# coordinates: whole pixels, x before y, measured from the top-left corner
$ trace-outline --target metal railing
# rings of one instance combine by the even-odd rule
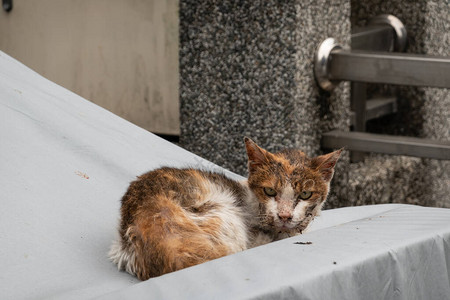
[[[450,160],[450,142],[411,137],[395,136],[366,133],[366,122],[371,119],[397,112],[397,103],[395,97],[385,97],[373,99],[367,99],[367,83],[379,83],[400,85],[450,88],[450,58],[433,56],[388,52],[392,51],[403,51],[406,43],[406,30],[400,20],[390,15],[377,16],[367,27],[361,29],[356,33],[352,34],[352,50],[344,49],[331,38],[327,39],[321,44],[316,52],[314,71],[318,85],[323,89],[331,92],[340,81],[351,81],[351,99],[352,113],[351,120],[353,128],[352,132],[336,131],[324,133],[322,139],[322,148],[338,148],[345,147],[352,151],[352,160],[362,160],[362,154],[357,151],[432,158]]]
[[[438,87],[446,88],[450,87],[450,58],[410,54],[405,54],[374,52],[354,50],[337,50],[332,52],[332,60],[329,66],[328,73],[328,77],[331,81],[342,80],[358,82],[395,84],[400,85]]]

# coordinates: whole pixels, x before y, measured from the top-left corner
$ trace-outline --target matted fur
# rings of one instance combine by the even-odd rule
[[[198,264],[288,236],[301,233],[319,212],[327,196],[335,165],[340,155],[341,150],[311,159],[299,150],[287,150],[276,153],[271,153],[259,147],[247,137],[245,141],[249,162],[249,179],[242,182],[234,181],[221,174],[192,169],[163,168],[144,174],[131,184],[122,200],[119,239],[113,243],[108,257],[119,267],[143,280]],[[276,195],[270,196],[264,191],[268,188],[272,189]],[[311,196],[307,199],[298,198],[306,193]]]

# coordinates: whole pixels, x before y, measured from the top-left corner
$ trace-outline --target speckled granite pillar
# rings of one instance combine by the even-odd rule
[[[355,195],[354,204],[398,202],[443,207],[450,207],[450,162],[425,159],[372,155],[363,163],[351,165],[349,175],[349,195]],[[352,26],[362,26],[366,24],[368,19],[379,14],[388,13],[397,16],[405,25],[408,32],[408,45],[407,52],[432,55],[450,56],[450,5],[448,1],[384,1],[380,0],[360,1],[352,0]],[[369,124],[368,129],[377,132],[424,137],[440,140],[450,140],[450,89],[401,87],[397,89],[387,88],[394,90],[399,100],[399,112],[395,115]],[[386,87],[372,87],[375,91]]]
[[[234,172],[246,175],[246,159],[243,141],[243,136],[249,136],[267,149],[273,151],[285,147],[297,147],[312,155],[320,154],[320,133],[337,128],[347,131],[349,123],[349,84],[343,84],[331,95],[318,92],[313,75],[313,61],[314,51],[321,41],[330,36],[335,37],[344,44],[349,44],[350,34],[350,1],[301,0],[235,1],[210,0],[206,1],[180,0],[180,92],[181,126],[180,145]],[[346,181],[346,163],[342,163],[339,177],[335,182]],[[334,190],[335,194],[345,193],[345,184],[338,185]],[[330,202],[337,201],[333,195]]]

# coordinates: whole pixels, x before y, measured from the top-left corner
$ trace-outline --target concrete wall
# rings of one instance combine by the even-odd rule
[[[51,80],[92,101],[150,131],[167,134],[179,134],[178,71],[178,0],[161,1],[157,0],[142,1],[110,0],[39,0],[13,0],[13,10],[9,13],[0,11],[0,49],[12,56]]]
[[[192,1],[182,0],[180,4],[180,46],[181,144],[191,150],[241,174],[245,174],[246,166],[243,135],[251,137],[270,150],[276,150],[283,146],[300,147],[310,154],[319,154],[320,132],[336,127],[344,129],[348,127],[348,86],[344,85],[331,96],[319,92],[315,87],[312,69],[314,51],[319,42],[331,35],[336,36],[345,42],[349,40],[350,25],[349,21],[350,7],[348,1],[336,1],[330,6],[328,1],[242,1],[238,4],[234,1]]]

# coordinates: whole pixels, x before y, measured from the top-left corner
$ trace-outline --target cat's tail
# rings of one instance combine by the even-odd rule
[[[136,276],[136,270],[137,272],[136,263],[136,253],[132,247],[126,247],[123,243],[122,237],[118,237],[112,244],[108,253],[109,259],[115,264],[116,264],[119,270],[124,270],[129,273]]]

